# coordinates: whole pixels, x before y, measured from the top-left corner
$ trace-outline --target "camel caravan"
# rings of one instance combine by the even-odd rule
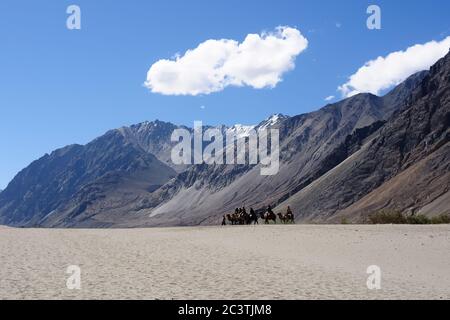
[[[280,212],[276,214],[273,211],[270,205],[269,205],[266,211],[257,214],[252,207],[248,213],[245,207],[240,208],[236,208],[235,212],[231,214],[227,214],[223,216],[222,224],[223,226],[228,224],[235,225],[244,225],[259,224],[259,219],[263,220],[265,224],[269,224],[270,222],[277,223],[277,218],[284,224],[295,224],[295,218],[293,213],[289,205],[285,214]]]

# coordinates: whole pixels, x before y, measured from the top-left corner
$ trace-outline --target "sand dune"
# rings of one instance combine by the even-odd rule
[[[450,226],[263,226],[112,230],[64,230],[0,228],[0,299],[6,299],[193,299],[346,299],[450,299]],[[381,290],[368,290],[366,284],[367,277],[366,270],[369,265],[378,265],[382,271]],[[69,290],[66,286],[66,267],[77,264],[81,269],[81,290]]]

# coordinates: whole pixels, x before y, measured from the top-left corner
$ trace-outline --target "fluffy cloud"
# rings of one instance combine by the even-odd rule
[[[249,34],[242,43],[232,40],[225,39],[217,40],[208,40],[202,43],[196,48],[188,51],[183,55],[170,60],[159,60],[150,67],[145,84],[152,92],[167,95],[191,95],[208,94],[220,91],[229,86],[248,86],[258,89],[275,87],[281,80],[284,73],[293,69],[296,56],[306,49],[308,45],[308,40],[297,29],[288,27],[278,27],[274,32],[259,34]]]
[[[378,95],[383,90],[399,84],[411,75],[419,71],[425,70],[432,66],[437,61],[448,53],[450,46],[450,37],[438,42],[433,41],[423,44],[418,44],[410,47],[403,51],[399,51],[391,53],[385,57],[379,57],[368,62],[349,78],[348,82],[338,88],[344,97],[349,97],[362,92],[368,92]]]
[[[326,97],[324,100],[328,102],[329,101],[333,100],[335,97],[336,96],[333,95]]]

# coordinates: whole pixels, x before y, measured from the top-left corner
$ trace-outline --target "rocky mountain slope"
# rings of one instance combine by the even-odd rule
[[[242,205],[262,209],[271,203],[279,212],[291,204],[300,222],[338,222],[343,218],[363,222],[369,212],[387,208],[430,215],[448,212],[449,156],[449,55],[431,69],[414,75],[383,97],[367,94],[360,94],[310,113],[291,117],[276,115],[254,126],[219,127],[224,133],[232,131],[243,137],[252,129],[278,128],[280,133],[280,170],[275,176],[261,176],[259,165],[173,165],[170,156],[174,143],[169,140],[173,130],[179,128],[191,129],[160,121],[147,122],[114,130],[84,146],[74,145],[63,148],[41,158],[20,172],[0,195],[0,223],[16,226],[71,227],[125,227],[217,224],[221,216]]]
[[[417,84],[426,74],[421,73],[408,80],[408,85],[401,85],[385,97],[379,97],[369,94],[361,94],[324,108],[316,112],[285,119],[276,125],[280,130],[280,151],[281,161],[279,174],[272,176],[261,176],[259,166],[216,166],[194,167],[153,194],[148,204],[149,209],[140,211],[144,214],[144,219],[136,224],[155,225],[183,225],[216,223],[221,214],[232,211],[236,207],[244,205],[258,209],[280,203],[307,186],[344,160],[347,155],[335,155],[336,147],[342,143],[356,130],[368,127],[374,132],[395,111],[402,107],[402,102],[395,98],[410,93],[411,85]],[[391,102],[398,101],[396,105]]]
[[[277,209],[282,210],[291,205],[299,210],[299,216],[302,221],[309,222],[337,221],[344,218],[349,221],[364,222],[369,214],[382,210],[392,210],[414,214],[420,213],[433,216],[444,213],[450,213],[449,197],[450,181],[450,54],[435,65],[420,83],[405,100],[404,106],[397,112],[374,134],[366,138],[357,151],[332,170],[282,203]]]
[[[57,215],[57,209],[67,204],[77,192],[86,192],[86,188],[92,187],[94,182],[106,181],[111,185],[116,178],[116,182],[124,180],[133,180],[135,184],[145,180],[144,190],[156,189],[175,176],[176,172],[151,154],[129,142],[120,130],[112,130],[101,137],[84,146],[78,145],[72,145],[55,151],[42,157],[20,172],[0,195],[0,223],[18,226],[32,226],[41,225],[41,221]],[[89,196],[83,202],[78,204],[80,212],[91,203],[102,199],[103,195],[98,195],[94,192],[89,192]]]

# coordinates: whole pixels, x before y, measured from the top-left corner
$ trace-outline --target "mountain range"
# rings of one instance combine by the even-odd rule
[[[0,194],[0,224],[22,227],[133,227],[207,225],[220,223],[222,215],[244,205],[261,211],[271,204],[277,213],[291,206],[299,223],[338,223],[343,219],[353,222],[365,222],[369,214],[386,209],[408,213],[432,216],[450,212],[450,53],[428,70],[413,75],[382,97],[363,93],[324,107],[317,111],[290,117],[277,114],[254,126],[219,127],[224,133],[232,132],[245,137],[250,129],[277,128],[280,133],[280,168],[278,174],[271,176],[261,176],[259,165],[174,165],[171,161],[171,151],[175,143],[171,141],[171,134],[176,128],[194,129],[160,121],[146,122],[113,130],[85,145],[71,145],[45,155],[21,171]]]

